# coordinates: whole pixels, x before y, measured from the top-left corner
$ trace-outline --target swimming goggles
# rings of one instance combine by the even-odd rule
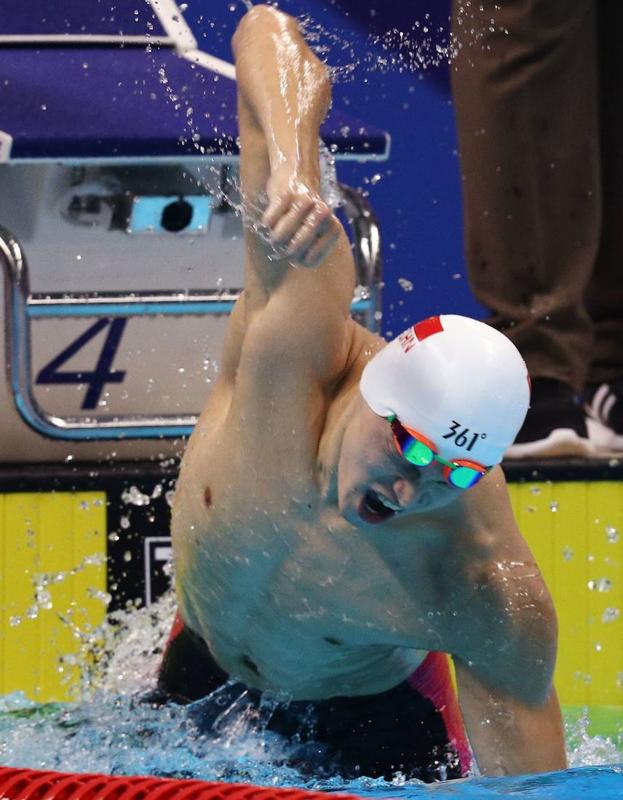
[[[481,480],[491,469],[469,460],[458,460],[448,461],[439,456],[435,445],[423,435],[413,429],[404,427],[394,415],[386,417],[391,426],[395,445],[399,453],[412,465],[418,467],[425,467],[436,461],[443,465],[443,474],[446,481],[451,485],[459,489],[469,489]]]

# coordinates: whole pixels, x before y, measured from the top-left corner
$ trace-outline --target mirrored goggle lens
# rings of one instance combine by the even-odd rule
[[[428,465],[434,460],[434,453],[428,445],[409,436],[407,442],[402,447],[402,451],[405,458],[412,464],[416,466],[423,467]]]
[[[467,489],[473,486],[483,477],[483,473],[473,468],[465,466],[458,466],[450,471],[448,477],[448,481],[457,488],[462,489]]]

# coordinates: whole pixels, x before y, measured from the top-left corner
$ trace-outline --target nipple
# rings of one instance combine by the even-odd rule
[[[211,490],[209,486],[206,486],[204,490],[203,499],[204,497],[204,502],[207,508],[210,508],[212,504],[212,495]]]

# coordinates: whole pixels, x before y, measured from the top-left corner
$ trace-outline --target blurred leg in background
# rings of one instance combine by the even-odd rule
[[[559,455],[589,455],[597,451],[589,439],[581,395],[585,391],[587,402],[608,395],[610,417],[602,419],[601,448],[616,446],[616,432],[610,428],[623,413],[623,323],[621,275],[623,236],[620,223],[622,160],[617,143],[621,113],[617,100],[621,86],[621,64],[614,50],[623,13],[613,1],[597,4],[589,0],[509,0],[476,4],[454,0],[453,27],[459,52],[451,67],[460,150],[463,187],[465,245],[470,284],[478,300],[491,311],[491,323],[509,335],[525,357],[533,382],[532,408],[508,457],[537,457]]]
[[[623,28],[623,5],[617,0],[601,0],[599,25],[600,107],[602,158],[602,226],[600,246],[596,264],[586,296],[587,308],[593,322],[594,343],[585,396],[589,415],[588,423],[590,436],[600,449],[623,450],[623,54],[621,50],[621,32]]]

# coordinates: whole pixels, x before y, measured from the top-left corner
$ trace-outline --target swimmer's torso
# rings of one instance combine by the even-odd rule
[[[189,627],[205,640],[218,663],[226,672],[257,688],[283,691],[300,700],[373,693],[390,689],[413,672],[428,650],[444,649],[441,632],[448,630],[450,611],[444,612],[444,596],[433,520],[421,515],[417,536],[413,536],[413,520],[392,520],[373,532],[354,527],[341,516],[331,494],[323,498],[318,488],[316,461],[308,459],[309,412],[301,413],[295,400],[277,413],[271,407],[275,399],[258,397],[255,406],[241,409],[232,423],[231,398],[225,389],[215,390],[188,447],[177,488],[173,519],[173,531],[177,587],[181,613]],[[323,444],[312,443],[315,457]],[[331,438],[330,423],[324,431]]]

